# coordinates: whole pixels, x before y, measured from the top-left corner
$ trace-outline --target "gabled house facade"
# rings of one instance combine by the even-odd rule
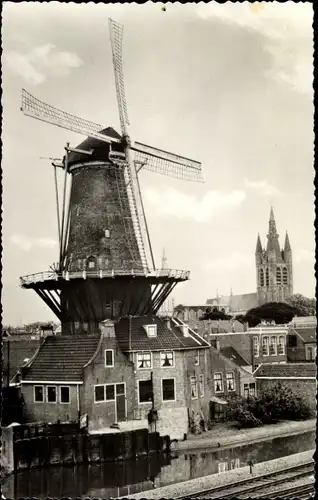
[[[181,321],[173,319],[161,319],[157,317],[130,317],[121,319],[116,323],[106,321],[100,324],[100,333],[96,335],[60,336],[50,336],[45,339],[34,358],[23,369],[21,375],[21,388],[25,401],[26,417],[28,421],[72,421],[85,418],[89,432],[107,432],[115,422],[120,431],[150,426],[150,430],[156,430],[173,438],[182,439],[189,429],[189,417],[192,413],[201,415],[206,420],[209,416],[210,393],[207,381],[207,357],[209,344]]]
[[[287,337],[287,357],[289,362],[315,362],[316,358],[317,351],[316,328],[314,327],[309,328],[297,327],[299,328],[294,327],[289,329]]]

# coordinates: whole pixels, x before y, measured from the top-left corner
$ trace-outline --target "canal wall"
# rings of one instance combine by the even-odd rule
[[[199,436],[189,437],[187,441],[174,442],[171,447],[175,450],[180,450],[202,449],[207,448],[211,449],[216,448],[216,449],[250,444],[267,440],[278,437],[283,437],[300,434],[316,430],[316,419],[301,421],[294,421],[282,422],[261,427],[241,430],[235,429],[227,429],[215,431],[212,430]]]
[[[165,498],[174,498],[184,496],[194,496],[202,491],[210,488],[223,486],[231,484],[236,485],[239,481],[251,478],[250,467],[246,466],[241,468],[198,478],[158,488],[154,490],[148,490],[132,495],[119,498],[125,498],[139,500],[147,498],[147,500],[159,500]],[[313,461],[313,456],[316,450],[311,450],[260,463],[254,464],[252,477],[259,477],[266,473],[277,472],[286,468],[304,464]]]
[[[133,431],[90,435],[85,432],[80,431],[78,424],[57,424],[53,425],[24,425],[6,428],[2,428],[3,450],[3,456],[6,462],[8,473],[25,469],[55,465],[75,464],[127,460],[144,456],[157,452],[168,450],[170,446],[170,440],[168,436],[162,437],[156,432],[151,433],[146,429],[140,429]]]

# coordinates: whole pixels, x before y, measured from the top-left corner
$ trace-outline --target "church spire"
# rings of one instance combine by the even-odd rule
[[[256,252],[254,253],[258,254],[262,253],[262,246],[259,232],[258,234],[256,248]]]
[[[288,253],[286,252],[291,252],[291,247],[289,239],[288,232],[286,231],[285,241],[284,248],[284,254]]]
[[[267,252],[273,252],[276,254],[276,258],[280,259],[281,258],[281,254],[280,250],[279,241],[278,242],[279,235],[276,228],[276,223],[274,215],[273,207],[271,205],[269,224],[269,232],[267,236],[268,240],[267,245]]]

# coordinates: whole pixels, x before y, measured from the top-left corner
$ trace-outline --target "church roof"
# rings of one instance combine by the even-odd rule
[[[288,234],[286,230],[285,242],[284,247],[284,253],[289,252],[291,252],[291,247]]]
[[[220,296],[219,300],[221,304],[226,305],[230,307],[230,312],[233,311],[237,312],[241,311],[244,312],[250,309],[258,306],[258,299],[257,294],[255,291],[254,293],[242,294],[226,296]],[[208,299],[206,304],[213,304],[216,299]]]
[[[260,236],[258,233],[256,248],[256,253],[259,254],[257,253],[262,253],[262,246],[260,238]]]
[[[269,252],[274,251],[276,255],[277,260],[281,260],[281,254],[279,242],[278,237],[279,239],[279,234],[277,233],[276,224],[276,223],[274,215],[273,207],[272,206],[270,212],[269,227],[269,231],[267,236],[268,240],[267,245],[267,252]]]

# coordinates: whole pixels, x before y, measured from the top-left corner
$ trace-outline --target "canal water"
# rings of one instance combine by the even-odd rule
[[[106,498],[123,496],[187,480],[246,466],[251,459],[254,464],[308,450],[315,448],[315,432],[308,432],[303,434],[281,438],[277,438],[267,441],[222,450],[210,451],[193,451],[185,453],[177,453],[172,457],[155,455],[134,461],[88,465],[57,467],[36,470],[22,471],[8,477],[3,486],[3,493],[8,498],[36,497],[42,500],[48,497],[61,498],[59,497]]]

